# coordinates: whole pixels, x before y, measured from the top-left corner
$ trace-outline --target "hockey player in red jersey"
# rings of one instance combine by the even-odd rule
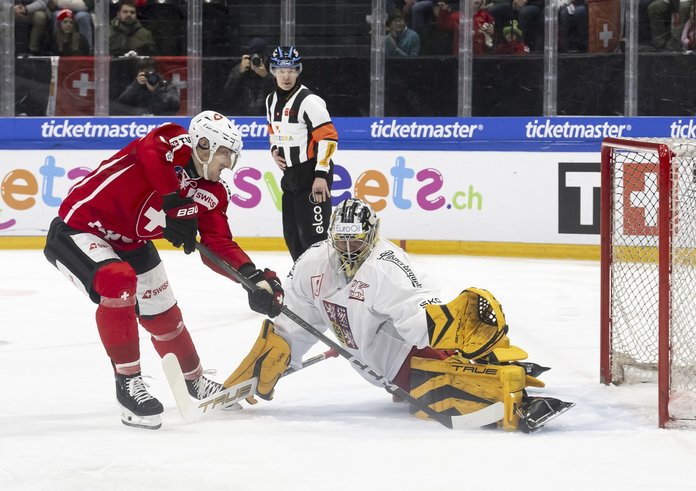
[[[151,340],[160,357],[171,351],[179,359],[191,396],[200,399],[220,390],[221,385],[205,377],[194,345],[186,327],[163,265],[152,239],[164,238],[188,254],[194,251],[198,232],[203,243],[261,287],[249,293],[249,304],[253,310],[272,317],[279,314],[284,292],[275,273],[268,269],[260,270],[233,239],[226,214],[230,193],[220,178],[222,169],[232,169],[240,155],[242,140],[239,131],[227,118],[213,111],[205,111],[192,119],[188,131],[176,124],[169,123],[155,129],[106,160],[71,189],[50,227],[44,252],[49,261],[97,304],[96,321],[99,334],[115,372],[117,399],[122,409],[122,420],[126,425],[154,429],[161,427],[162,404],[147,389],[142,380],[138,336],[138,323],[151,334]],[[215,266],[203,259],[209,267],[223,274]]]

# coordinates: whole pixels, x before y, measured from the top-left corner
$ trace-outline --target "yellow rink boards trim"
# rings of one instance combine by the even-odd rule
[[[565,259],[599,260],[600,250],[598,245],[545,244],[490,242],[441,241],[427,240],[409,240],[389,239],[410,253],[420,254],[484,256]],[[251,251],[287,251],[284,240],[277,237],[236,237],[236,241],[243,249]],[[0,236],[0,250],[29,249],[43,249],[45,242],[45,236]],[[157,247],[162,250],[175,249],[168,242],[160,239],[154,241]]]

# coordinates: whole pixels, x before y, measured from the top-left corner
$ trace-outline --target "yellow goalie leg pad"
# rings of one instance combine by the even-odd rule
[[[274,387],[290,363],[290,348],[288,344],[282,337],[275,333],[274,324],[271,320],[266,319],[263,323],[259,336],[251,350],[238,367],[223,383],[224,387],[228,388],[254,377],[258,377],[257,396],[267,400],[272,400]],[[256,402],[252,396],[246,400],[252,404]]]
[[[425,307],[430,344],[433,348],[447,350],[459,350],[464,357],[474,359],[484,356],[489,353],[505,339],[508,328],[501,305],[489,291],[476,288],[468,288],[452,301],[446,304],[432,304]]]
[[[503,366],[471,363],[466,359],[459,356],[452,356],[445,360],[441,360],[413,357],[411,361],[411,395],[438,412],[452,416],[470,413],[500,401],[505,405],[504,417],[499,424],[504,430],[513,431],[518,429],[519,419],[517,411],[521,404],[527,379],[524,368],[516,365],[507,365]],[[424,412],[418,411],[414,415],[423,418],[427,418]]]

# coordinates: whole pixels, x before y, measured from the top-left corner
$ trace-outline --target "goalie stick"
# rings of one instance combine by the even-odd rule
[[[212,412],[232,405],[254,395],[259,378],[255,377],[194,402],[188,392],[183,373],[176,355],[168,352],[162,359],[163,370],[171,389],[181,416],[186,421],[195,421]],[[283,377],[291,374],[329,358],[339,356],[335,350],[330,349],[304,361],[300,369],[289,368],[283,373]]]
[[[387,390],[391,394],[409,402],[413,406],[444,426],[451,429],[471,429],[499,422],[504,416],[504,406],[503,402],[497,402],[480,410],[464,415],[450,416],[436,411],[390,381],[311,325],[292,311],[286,305],[281,305],[281,312],[287,317],[328,346]],[[195,248],[209,260],[243,285],[246,289],[253,291],[259,288],[256,284],[247,278],[223,259],[199,242],[196,242]]]

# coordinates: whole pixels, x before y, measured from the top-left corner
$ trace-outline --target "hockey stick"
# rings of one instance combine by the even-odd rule
[[[187,421],[195,421],[215,410],[230,406],[247,398],[254,395],[259,379],[255,377],[194,402],[188,393],[182,369],[176,356],[172,353],[167,353],[162,359],[163,369],[173,394],[182,418]],[[335,350],[330,349],[304,361],[299,369],[289,368],[281,375],[284,377],[329,358],[339,356]]]
[[[498,402],[477,411],[464,415],[450,416],[436,411],[390,381],[353,355],[341,346],[326,336],[293,312],[287,306],[281,305],[281,312],[287,317],[304,329],[312,334],[319,340],[331,348],[375,381],[384,387],[389,393],[409,402],[413,406],[449,429],[470,429],[494,423],[504,418],[504,406],[502,402]],[[248,290],[253,291],[259,288],[250,280],[200,242],[196,242],[196,249],[215,265],[238,281]]]

